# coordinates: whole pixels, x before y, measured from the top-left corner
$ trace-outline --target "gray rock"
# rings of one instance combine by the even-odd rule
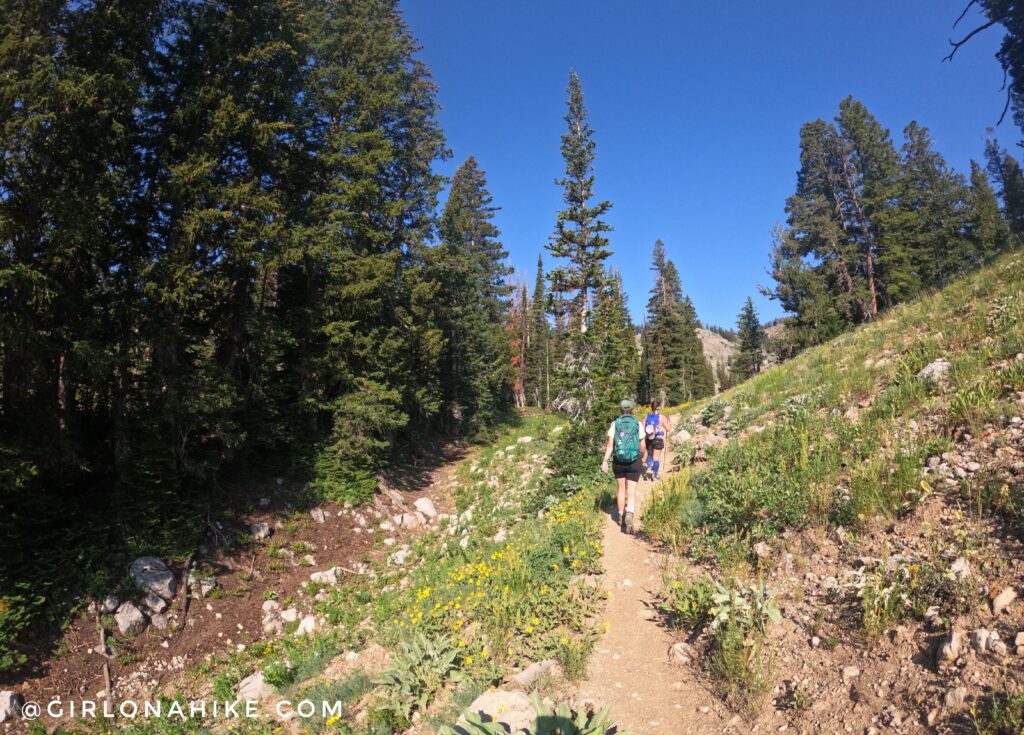
[[[189,575],[189,584],[194,596],[204,598],[212,592],[217,586],[216,580],[209,578],[199,578]]]
[[[166,630],[169,626],[169,620],[166,615],[157,613],[159,614],[154,614],[150,617],[150,621],[154,628],[161,630]]]
[[[766,542],[762,541],[753,545],[752,550],[757,559],[763,560],[769,557],[771,552],[770,546]]]
[[[941,627],[942,621],[941,612],[937,606],[929,606],[923,616],[923,617],[926,624],[933,629]]]
[[[962,707],[965,702],[967,694],[967,689],[961,686],[949,689],[944,696],[944,704],[946,708],[956,710]]]
[[[110,614],[114,612],[120,604],[120,600],[114,595],[107,595],[100,604],[99,611],[103,614]]]
[[[1016,633],[1014,645],[1018,648],[1024,647],[1024,631]]]
[[[681,665],[687,665],[694,659],[694,653],[690,646],[683,642],[679,642],[672,645],[668,651],[668,656],[670,663]]]
[[[965,579],[971,576],[971,567],[969,561],[963,557],[957,557],[951,565],[950,571],[956,579]]]
[[[939,653],[939,662],[950,662],[954,661],[959,657],[962,646],[962,633],[958,630],[954,629],[940,642],[938,654]]]
[[[542,661],[533,663],[527,668],[511,677],[511,682],[524,690],[528,690],[532,688],[537,681],[551,670],[556,662],[552,659],[547,659]]]
[[[271,503],[271,498],[264,496],[259,499],[259,505],[262,509],[268,507]]]
[[[337,567],[333,567],[323,571],[315,572],[310,575],[310,580],[316,583],[331,585],[336,585],[338,580],[337,572],[339,571]]]
[[[299,619],[299,614],[297,608],[290,608],[283,610],[280,614],[281,620],[286,623],[294,622]]]
[[[5,722],[21,715],[21,709],[24,703],[24,698],[20,693],[9,690],[0,691],[0,723]]]
[[[126,601],[119,606],[115,614],[115,621],[121,634],[126,635],[134,635],[142,631],[145,627],[147,623],[146,617],[142,612],[134,603]]]
[[[980,654],[984,653],[987,649],[990,634],[987,629],[980,628],[970,632],[970,644],[972,648],[976,653]]]
[[[841,676],[844,685],[848,685],[855,679],[860,676],[860,668],[853,666],[847,666],[842,669]]]
[[[265,522],[260,522],[258,523],[251,524],[249,528],[252,538],[257,541],[261,541],[268,538],[272,535],[273,531],[270,525]]]
[[[992,606],[993,614],[997,616],[1009,607],[1012,602],[1016,599],[1017,594],[1013,587],[1007,587],[994,598],[992,602]]]
[[[268,599],[263,602],[262,606],[262,610],[265,614],[269,613],[272,614],[276,614],[280,609],[280,605],[277,601],[272,599]]]
[[[413,504],[417,511],[418,511],[428,518],[435,518],[439,515],[432,500],[427,497],[419,497]]]
[[[143,556],[132,562],[129,568],[129,574],[137,586],[141,589],[152,592],[167,600],[174,599],[177,589],[177,582],[174,574],[160,559],[150,556]]]
[[[536,721],[537,715],[528,696],[520,691],[511,691],[497,689],[486,692],[476,699],[468,709],[490,720],[506,724],[513,732],[532,727]]]
[[[951,365],[945,358],[940,358],[925,366],[917,375],[918,379],[938,385],[944,385],[947,380]]]
[[[316,628],[316,620],[314,616],[308,615],[301,619],[296,630],[296,635],[312,635]]]
[[[263,672],[258,672],[240,681],[238,689],[238,700],[243,701],[258,701],[269,698],[274,695],[274,689],[264,681]]]
[[[163,613],[168,607],[168,603],[161,597],[149,591],[142,599],[142,604],[147,608],[154,613]]]
[[[326,522],[327,518],[326,514],[324,510],[320,508],[315,508],[310,511],[311,518],[318,524],[323,524]]]

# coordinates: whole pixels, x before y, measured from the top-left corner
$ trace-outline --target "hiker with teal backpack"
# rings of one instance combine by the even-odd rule
[[[646,449],[640,423],[632,414],[634,406],[630,400],[624,400],[620,403],[621,415],[613,421],[608,431],[608,440],[602,466],[603,473],[609,473],[609,460],[613,459],[611,467],[617,482],[617,520],[623,532],[633,532],[634,506],[636,485],[643,470],[643,456]]]

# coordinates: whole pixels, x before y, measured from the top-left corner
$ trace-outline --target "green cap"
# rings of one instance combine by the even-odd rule
[[[620,402],[620,409],[624,411],[629,411],[633,410],[634,406],[633,401],[626,399]]]

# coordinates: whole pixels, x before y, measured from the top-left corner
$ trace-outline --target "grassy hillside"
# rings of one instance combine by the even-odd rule
[[[948,449],[955,441],[989,423],[1020,415],[1019,395],[1024,386],[1024,321],[1024,256],[1016,252],[928,297],[896,308],[872,324],[767,371],[713,399],[685,407],[683,425],[692,431],[702,424],[730,439],[692,476],[686,494],[668,492],[648,515],[663,540],[680,531],[701,552],[723,551],[725,542],[740,537],[752,543],[776,536],[783,528],[829,523],[855,526],[904,513],[921,495],[920,475],[926,458]],[[936,382],[917,377],[922,368],[939,359],[949,360],[948,379]],[[1011,497],[1003,509],[1015,514],[1020,499]]]
[[[1013,722],[1024,722],[1024,691],[1020,690],[1023,648],[1014,649],[1024,618],[1013,606],[1001,615],[991,599],[1024,585],[1018,538],[1024,524],[1024,256],[1017,251],[933,294],[892,310],[865,327],[798,356],[713,399],[676,409],[683,425],[676,447],[682,470],[662,485],[642,519],[651,536],[685,555],[690,562],[669,580],[663,606],[672,624],[707,644],[704,668],[726,698],[756,715],[774,690],[777,711],[803,709],[834,696],[827,709],[856,727],[857,676],[867,668],[873,681],[894,683],[886,697],[894,707],[917,709],[923,724],[942,722],[980,732],[1018,732]],[[967,650],[944,663],[942,645],[965,639],[971,630],[998,630],[996,652]],[[897,640],[910,647],[900,669],[892,669],[892,652],[876,660],[878,640]],[[809,647],[820,660],[820,676],[807,672]],[[863,721],[868,729],[889,717],[879,710]],[[769,624],[776,605],[782,608],[782,625]],[[844,697],[833,692],[841,668]],[[831,727],[824,714],[816,727]],[[802,670],[784,662],[803,662]]]

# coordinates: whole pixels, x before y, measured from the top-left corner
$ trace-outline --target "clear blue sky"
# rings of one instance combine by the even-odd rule
[[[752,294],[764,319],[782,314],[777,305],[757,294],[757,284],[771,281],[765,272],[771,225],[784,219],[784,200],[794,190],[800,124],[820,117],[833,118],[840,100],[850,93],[864,102],[900,144],[904,125],[914,119],[930,128],[938,149],[957,170],[967,172],[970,158],[981,159],[987,128],[995,125],[1003,106],[1001,70],[993,56],[1003,32],[993,27],[961,49],[953,63],[942,63],[950,38],[972,28],[976,13],[951,28],[967,0],[863,0],[853,3],[812,0],[704,2],[601,0],[520,0],[508,3],[473,0],[404,0],[403,12],[439,87],[440,119],[454,157],[439,168],[448,176],[471,153],[486,172],[499,212],[497,222],[514,266],[523,271],[532,288],[536,260],[553,228],[561,191],[552,181],[563,173],[558,140],[564,128],[565,90],[570,66],[579,72],[597,142],[596,194],[615,204],[609,216],[614,263],[621,269],[634,315],[640,318],[651,282],[650,253],[654,239],[662,238],[703,321],[731,326],[745,297]],[[995,132],[1006,147],[1020,141],[1020,132],[1008,121]]]

